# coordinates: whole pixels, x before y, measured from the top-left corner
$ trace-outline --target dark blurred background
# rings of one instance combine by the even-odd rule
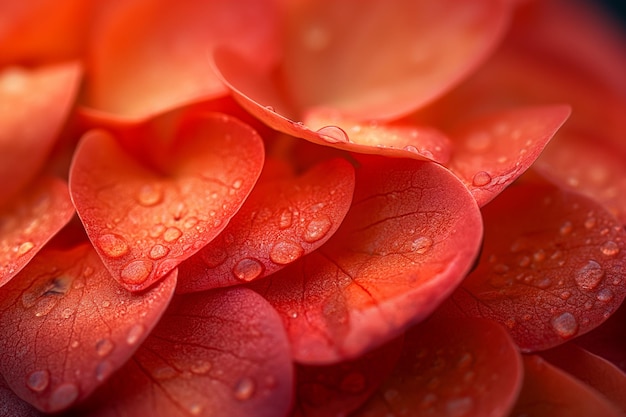
[[[609,13],[610,14],[621,21],[626,31],[626,0],[598,0],[598,2],[602,4]]]

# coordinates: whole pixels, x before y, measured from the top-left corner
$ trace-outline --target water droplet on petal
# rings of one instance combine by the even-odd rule
[[[573,224],[569,221],[565,221],[561,226],[559,231],[561,235],[565,236],[571,233],[573,229]]]
[[[290,242],[284,241],[283,242],[279,242],[273,246],[270,252],[269,256],[272,261],[277,264],[284,265],[288,264],[294,261],[303,255],[304,251],[300,245]]]
[[[350,372],[341,380],[340,385],[340,390],[346,392],[355,394],[363,391],[367,386],[365,377],[362,373],[358,372]]]
[[[488,184],[492,181],[492,178],[490,174],[484,171],[478,171],[473,177],[472,181],[472,185],[477,186],[475,187],[480,187],[484,186]]]
[[[619,254],[620,250],[617,244],[613,241],[607,241],[602,245],[600,249],[603,254],[610,257],[615,256]]]
[[[200,415],[201,411],[202,413],[203,408],[200,404],[196,403],[192,403],[188,408],[189,413],[190,413],[193,415]]]
[[[568,338],[576,334],[578,330],[578,324],[577,320],[574,315],[568,312],[565,312],[553,318],[551,322],[553,328],[560,337],[564,338]]]
[[[608,302],[612,300],[614,296],[614,295],[611,289],[607,288],[604,288],[599,291],[598,292],[596,297],[598,301],[604,302]]]
[[[322,216],[309,221],[306,227],[303,236],[304,241],[310,243],[315,242],[325,237],[331,228],[332,224],[331,220],[326,216]]]
[[[170,243],[177,241],[182,235],[182,234],[181,230],[175,227],[170,227],[165,230],[163,236],[164,241]]]
[[[163,192],[161,186],[154,184],[147,184],[142,186],[139,190],[137,194],[137,201],[142,205],[148,207],[153,206],[161,202],[163,198]]]
[[[98,238],[96,244],[102,251],[106,256],[113,258],[118,258],[125,255],[129,252],[129,248],[127,243],[125,239],[117,234],[110,233],[102,235]]]
[[[21,244],[18,248],[17,253],[18,256],[22,256],[31,251],[34,247],[35,246],[33,242],[27,241]]]
[[[260,276],[264,269],[263,265],[257,260],[252,258],[244,258],[235,265],[233,269],[233,273],[235,276],[237,278],[244,281],[250,281]]]
[[[485,132],[477,132],[472,134],[465,139],[465,146],[468,150],[476,153],[480,153],[485,151],[490,147],[492,143],[492,139],[491,135]]]
[[[126,342],[129,345],[133,345],[137,343],[143,335],[145,331],[144,325],[140,324],[134,324],[130,329],[127,335]]]
[[[577,271],[575,277],[575,281],[578,287],[582,290],[592,290],[598,286],[602,280],[604,276],[604,271],[600,265],[596,261],[591,260],[584,266]]]
[[[233,182],[232,187],[232,188],[236,189],[240,189],[243,183],[243,180],[241,179],[237,179]]]
[[[162,380],[170,379],[173,378],[178,375],[177,371],[175,369],[168,365],[164,365],[158,367],[152,371],[152,376],[157,379]]]
[[[336,126],[326,126],[316,131],[324,140],[330,143],[345,143],[349,142],[348,136],[344,130]]]
[[[73,383],[65,383],[58,386],[53,392],[50,398],[49,404],[51,411],[55,411],[64,409],[68,407],[74,403],[78,397],[79,391],[77,385]]]
[[[424,236],[414,239],[411,245],[411,250],[419,254],[423,254],[429,250],[432,246],[433,245],[433,241],[431,238]]]
[[[460,398],[455,398],[448,400],[446,404],[446,408],[447,416],[454,417],[460,417],[468,415],[472,410],[474,406],[474,400],[470,397],[462,397]]]
[[[112,374],[114,370],[113,364],[110,361],[106,360],[97,365],[95,371],[95,377],[97,381],[102,382]]]
[[[129,284],[141,284],[146,281],[146,280],[152,271],[153,265],[150,261],[144,260],[137,260],[129,263],[124,268],[121,272],[121,279],[125,282]]]
[[[49,384],[50,380],[50,375],[49,371],[45,370],[38,370],[30,373],[26,378],[26,384],[29,389],[36,392],[41,392],[47,388]]]
[[[113,342],[109,339],[105,338],[100,340],[96,343],[95,347],[97,355],[101,357],[105,357],[111,353],[114,347],[114,346]]]
[[[159,244],[155,244],[151,249],[148,256],[153,260],[157,260],[162,258],[166,256],[170,251],[171,250],[167,247]]]
[[[594,217],[590,217],[585,220],[584,225],[587,229],[592,229],[596,224],[596,220]]]
[[[278,224],[280,229],[283,230],[288,228],[292,225],[293,217],[291,210],[287,209],[286,209],[282,211],[280,215]]]
[[[237,400],[247,400],[251,398],[254,393],[256,388],[255,383],[251,378],[246,377],[238,381],[234,388],[234,395]]]
[[[206,361],[202,360],[204,361],[198,361],[192,364],[190,368],[191,372],[197,374],[201,375],[206,374],[212,369],[212,365],[211,362]]]

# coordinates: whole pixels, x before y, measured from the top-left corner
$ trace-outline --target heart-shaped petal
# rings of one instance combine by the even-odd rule
[[[450,134],[456,144],[449,165],[450,169],[463,181],[472,193],[481,207],[485,205],[529,168],[538,157],[548,142],[569,116],[571,109],[567,106],[554,106],[550,107],[531,107],[498,112],[473,120]]]
[[[70,221],[75,212],[65,182],[55,178],[42,177],[25,189],[10,203],[0,208],[0,287],[9,281],[26,266],[42,247]]]
[[[46,249],[33,259],[25,269],[0,290],[0,326],[3,330],[0,336],[0,371],[16,394],[42,411],[55,412],[63,410],[85,398],[130,358],[165,310],[173,294],[176,281],[176,271],[172,273],[157,286],[139,295],[130,293],[119,286],[110,275],[91,246],[84,244],[69,250]]]
[[[543,184],[527,184],[509,188],[484,208],[485,236],[481,258],[477,266],[453,297],[455,304],[468,315],[491,318],[505,324],[523,351],[541,350],[556,346],[573,337],[585,333],[601,324],[619,307],[626,295],[624,283],[624,263],[626,259],[626,233],[617,219],[595,202],[583,196]]]
[[[37,175],[41,169],[68,115],[75,98],[81,73],[80,66],[76,63],[66,63],[29,70],[10,66],[0,71],[0,206],[4,204]]]
[[[286,416],[291,405],[293,385],[293,371],[288,342],[280,318],[268,303],[252,291],[242,288],[235,288],[175,297],[159,324],[133,357],[87,405],[81,415],[92,417],[150,416],[163,417],[186,415],[245,417],[253,416],[264,417]]]
[[[354,187],[354,169],[346,160],[336,159],[318,165],[301,176],[263,181],[263,177],[251,193],[249,198],[219,237],[211,242],[198,253],[180,265],[177,292],[199,291],[251,281],[273,273],[318,248],[332,236],[341,223],[350,206]]]
[[[70,174],[71,195],[85,229],[105,264],[116,280],[131,291],[144,290],[164,276],[181,262],[195,253],[219,234],[241,206],[257,180],[264,161],[263,144],[257,133],[246,125],[225,115],[209,114],[202,116],[172,120],[167,116],[149,122],[122,139],[134,146],[137,152],[132,156],[113,136],[102,131],[92,131],[83,138],[76,151]],[[140,149],[145,149],[142,161],[138,155]]]
[[[212,72],[208,58],[214,45],[224,44],[243,54],[254,62],[256,68],[266,68],[273,64],[277,54],[277,12],[273,0],[249,0],[234,2],[193,0],[181,2],[172,0],[158,2],[143,0],[131,2],[118,2],[100,22],[91,41],[91,47],[88,59],[91,71],[86,93],[86,106],[115,114],[124,118],[141,118],[196,100],[225,95],[226,89]]]
[[[539,417],[582,417],[595,416],[618,417],[624,415],[617,408],[595,390],[572,377],[568,374],[551,365],[538,356],[524,356],[524,383],[520,395],[511,415],[515,416],[528,415]]]
[[[425,318],[452,292],[469,270],[478,252],[482,231],[482,222],[477,205],[463,184],[445,168],[433,163],[402,159],[362,158],[362,166],[357,171],[354,202],[341,227],[323,247],[253,286],[277,308],[284,319],[296,359],[301,363],[322,364],[352,358],[393,338],[409,325]]]
[[[522,385],[523,375],[522,361],[514,343],[503,327],[493,321],[481,319],[443,319],[435,317],[416,326],[407,333],[403,353],[391,377],[379,388],[378,392],[353,416],[358,417],[382,417],[392,415],[465,416],[469,417],[496,416],[506,416],[512,408]]]

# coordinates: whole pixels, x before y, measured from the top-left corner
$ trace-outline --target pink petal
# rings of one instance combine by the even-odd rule
[[[259,182],[243,206],[220,235],[197,254],[180,265],[178,292],[200,291],[217,287],[232,285],[257,279],[273,273],[318,248],[332,236],[341,223],[350,206],[354,185],[354,169],[346,160],[336,159],[318,165],[301,176]]]
[[[547,363],[538,356],[524,356],[524,384],[518,401],[511,415],[516,416],[528,415],[536,417],[580,417],[597,416],[616,417],[624,415],[616,407],[594,390],[555,367]]]
[[[449,164],[450,169],[463,181],[474,196],[480,206],[484,206],[530,167],[539,156],[544,147],[569,116],[570,108],[566,106],[553,106],[549,107],[531,107],[497,112],[475,119],[459,128],[450,135],[454,140],[456,146]]]
[[[523,375],[522,361],[514,343],[503,328],[493,321],[478,319],[459,319],[449,320],[433,318],[411,329],[407,334],[403,354],[393,374],[380,388],[377,394],[353,416],[383,417],[394,415],[465,416],[469,417],[506,416],[512,408],[522,385]]]
[[[173,272],[156,287],[139,295],[132,294],[119,287],[109,274],[90,245],[85,244],[69,250],[48,249],[42,252],[17,276],[0,290],[0,327],[3,331],[0,337],[0,371],[16,394],[44,412],[60,411],[85,398],[130,358],[164,311],[173,293],[177,275]]]
[[[285,416],[291,406],[293,385],[293,372],[288,342],[279,317],[269,304],[251,290],[237,288],[176,297],[161,321],[135,355],[87,405],[81,415],[92,417],[119,417],[144,416],[165,417],[188,415],[244,417],[272,417]]]
[[[37,175],[42,168],[69,113],[74,101],[81,74],[81,67],[76,63],[66,63],[29,70],[11,66],[0,71],[0,205],[4,204]]]
[[[0,208],[0,287],[8,282],[27,265],[40,249],[66,225],[74,215],[75,211],[70,199],[66,183],[60,179],[43,177],[30,185],[14,198],[12,202]]]
[[[156,2],[144,0],[130,3],[121,1],[105,16],[95,30],[88,61],[91,69],[86,95],[86,104],[90,107],[128,118],[141,118],[192,101],[224,95],[226,90],[219,80],[212,72],[208,58],[216,45],[224,44],[243,54],[254,62],[257,68],[266,68],[273,64],[277,54],[276,11],[272,1],[249,0],[244,2],[204,1],[174,1]]]
[[[528,184],[509,188],[482,210],[485,221],[485,240],[479,264],[453,296],[455,302],[467,315],[491,318],[505,324],[523,351],[541,350],[556,346],[571,338],[585,333],[596,327],[616,311],[626,295],[623,267],[626,256],[626,233],[620,223],[597,203],[583,196],[541,184]]]
[[[120,141],[130,143],[135,149],[125,149],[114,137],[103,131],[93,131],[85,135],[76,152],[70,174],[70,186],[72,198],[87,232],[103,261],[115,279],[132,292],[142,290],[156,282],[218,235],[241,206],[254,185],[262,168],[264,158],[262,141],[254,130],[233,118],[216,113],[180,119],[165,115],[141,125],[126,136],[121,135]]]
[[[466,189],[449,171],[436,164],[402,159],[364,158],[362,167],[357,171],[355,197],[350,211],[337,233],[321,248],[263,281],[256,287],[277,309],[284,319],[296,359],[302,363],[321,364],[352,358],[396,336],[409,325],[426,317],[450,294],[468,271],[478,251],[481,235],[481,218],[474,200]]]
[[[368,2],[366,7],[359,1],[308,0],[288,3],[283,71],[287,90],[293,94],[296,102],[303,111],[319,107],[335,109],[350,117],[361,120],[374,119],[395,119],[408,113],[443,94],[480,65],[498,43],[507,25],[509,12],[508,2],[496,0],[475,1],[451,0],[438,2],[407,0]]]

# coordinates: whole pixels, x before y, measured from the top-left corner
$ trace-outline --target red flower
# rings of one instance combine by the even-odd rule
[[[36,0],[27,5],[0,4],[0,410],[2,415],[171,416],[398,416],[620,415],[625,411],[626,361],[623,337],[626,246],[626,145],[624,141],[626,102],[624,35],[589,4],[561,0],[515,2],[508,0],[456,1],[177,1],[96,2]]]

